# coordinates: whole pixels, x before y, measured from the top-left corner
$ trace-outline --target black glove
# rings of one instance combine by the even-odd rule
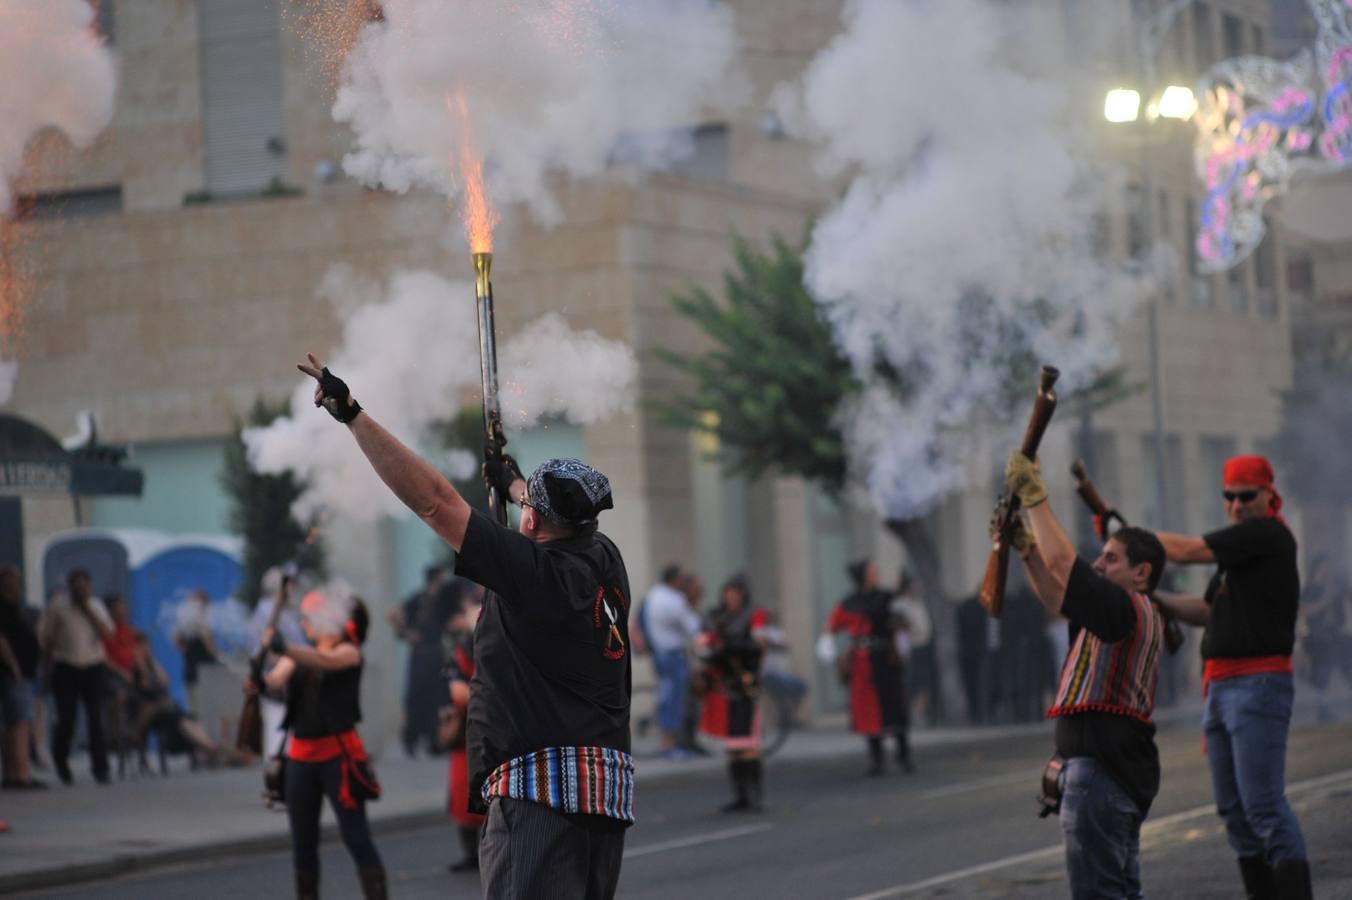
[[[511,455],[499,452],[490,452],[490,447],[486,444],[484,461],[482,470],[486,486],[491,490],[497,490],[498,496],[508,503],[513,501],[509,491],[511,485],[517,480],[525,480],[518,465]]]
[[[287,648],[287,642],[283,636],[279,631],[274,631],[268,646],[268,649],[273,653],[280,656],[285,655]]]
[[[322,405],[338,422],[346,424],[353,421],[362,408],[355,399],[351,397],[349,389],[344,381],[331,373],[328,367],[323,367],[319,384],[319,389],[322,395]]]

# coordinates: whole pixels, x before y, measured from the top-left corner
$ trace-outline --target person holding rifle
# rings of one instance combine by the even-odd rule
[[[362,650],[369,626],[369,613],[360,599],[346,601],[334,590],[309,592],[301,602],[301,628],[313,647],[291,643],[273,626],[265,630],[262,642],[280,659],[259,685],[249,678],[245,691],[286,690],[287,708],[285,724],[289,731],[284,768],[284,797],[292,841],[295,884],[297,900],[318,900],[320,875],[319,845],[321,807],[326,796],[334,813],[343,842],[354,860],[365,900],[385,900],[388,896],[386,872],[371,835],[365,807],[366,800],[378,796],[366,775],[367,754],[356,728],[361,719],[359,696],[364,660]]]
[[[1140,829],[1160,785],[1160,767],[1152,717],[1163,630],[1160,612],[1149,598],[1163,573],[1166,552],[1157,537],[1141,528],[1125,527],[1110,535],[1092,566],[1081,558],[1051,509],[1038,464],[1017,450],[1010,456],[1005,473],[1007,488],[1022,506],[1028,527],[1016,519],[1011,535],[1011,546],[1023,560],[1031,585],[1045,608],[1069,620],[1071,641],[1048,716],[1056,719],[1056,751],[1065,761],[1060,813],[1070,887],[1073,898],[1142,897],[1139,859]]]
[[[1293,651],[1300,590],[1295,539],[1280,514],[1282,503],[1271,464],[1263,456],[1247,455],[1229,458],[1222,471],[1222,492],[1230,525],[1200,537],[1161,532],[1160,538],[1172,562],[1218,566],[1202,597],[1162,592],[1158,599],[1181,620],[1205,627],[1200,649],[1204,662],[1204,736],[1216,804],[1238,862],[1246,894],[1252,898],[1310,898],[1312,890],[1305,843],[1298,820],[1285,797],[1285,756],[1294,695],[1291,655]]]
[[[388,433],[351,397],[348,386],[311,356],[299,369],[317,380],[314,402],[347,426],[381,480],[456,552],[456,571],[488,589],[475,633],[474,672],[468,701],[467,734],[471,794],[478,811],[488,810],[479,850],[483,891],[486,897],[612,898],[617,887],[627,826],[632,825],[634,784],[630,742],[631,673],[628,626],[631,593],[623,558],[613,542],[597,530],[599,513],[614,506],[609,483],[604,474],[576,459],[549,459],[525,480],[515,462],[495,445],[485,447],[484,477],[497,496],[523,507],[517,532],[474,510],[439,471]]]

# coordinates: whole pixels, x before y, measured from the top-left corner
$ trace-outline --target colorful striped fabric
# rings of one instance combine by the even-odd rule
[[[1093,711],[1108,712],[1129,716],[1148,723],[1151,719],[1159,667],[1162,632],[1162,622],[1158,610],[1145,594],[1130,594],[1136,622],[1131,636],[1114,643],[1105,643],[1085,629],[1081,629],[1063,665],[1055,700],[1046,715],[1050,717]]]
[[[608,748],[587,746],[548,748],[520,756],[498,766],[489,776],[482,787],[482,795],[486,803],[494,797],[505,797],[539,803],[564,812],[599,815],[634,823],[633,806],[634,770],[631,754]]]

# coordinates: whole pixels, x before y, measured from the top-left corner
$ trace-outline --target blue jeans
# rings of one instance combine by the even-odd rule
[[[1203,727],[1217,810],[1225,824],[1230,845],[1240,857],[1261,857],[1272,863],[1289,859],[1306,859],[1306,848],[1300,826],[1284,795],[1286,745],[1294,697],[1294,677],[1288,673],[1263,673],[1234,677],[1210,683],[1203,713]]]
[[[656,719],[658,729],[668,734],[675,734],[680,731],[685,707],[685,699],[689,681],[689,664],[683,648],[653,654],[654,664],[658,678]]]
[[[1142,897],[1139,860],[1139,835],[1144,816],[1137,805],[1099,761],[1091,757],[1073,757],[1067,760],[1060,815],[1060,820],[1065,842],[1068,879],[1073,900],[1137,900]]]

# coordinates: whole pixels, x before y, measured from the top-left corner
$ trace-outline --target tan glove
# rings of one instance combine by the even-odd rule
[[[1016,516],[1010,530],[1010,545],[1013,550],[1021,559],[1026,560],[1036,547],[1036,540],[1031,530],[1025,524],[1021,516]]]
[[[1021,504],[1026,508],[1031,508],[1047,500],[1047,491],[1041,475],[1039,463],[1035,460],[1030,460],[1016,449],[1010,456],[1005,469],[1005,479],[1007,488],[1019,498]]]

